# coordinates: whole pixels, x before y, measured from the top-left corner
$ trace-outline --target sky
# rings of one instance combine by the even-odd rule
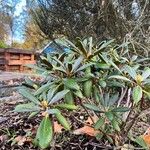
[[[15,32],[14,33],[14,40],[19,42],[23,42],[24,40],[24,35],[23,37],[24,31],[24,27],[26,20],[27,16],[26,9],[26,0],[17,0],[17,3],[15,7],[14,16],[15,20],[14,25]]]

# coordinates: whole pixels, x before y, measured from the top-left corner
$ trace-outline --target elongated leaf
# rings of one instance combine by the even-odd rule
[[[133,92],[132,95],[134,103],[136,104],[141,100],[142,96],[142,88],[139,86],[137,86],[133,88]]]
[[[54,57],[51,58],[56,61],[63,69],[66,69],[63,63],[58,59]],[[53,65],[53,67],[54,67],[54,66]]]
[[[37,141],[39,146],[43,149],[47,148],[50,144],[51,141],[53,137],[53,132],[52,125],[51,121],[48,116],[45,116],[40,124],[40,125],[37,131],[36,137],[36,141]]]
[[[53,67],[51,63],[52,62],[49,62],[47,58],[42,56],[40,56],[41,60],[39,61],[41,62],[48,67],[48,68],[50,71]]]
[[[52,87],[48,92],[47,96],[48,102],[50,101],[59,87],[59,86],[55,87]]]
[[[110,87],[124,87],[126,86],[122,83],[115,81],[110,81],[110,83],[109,81],[107,85]]]
[[[66,70],[65,69],[64,70],[62,66],[58,67],[57,67],[53,65],[53,69],[61,72],[66,74]]]
[[[46,112],[49,114],[56,114],[61,112],[57,109],[48,109]]]
[[[117,100],[118,100],[119,94],[120,93],[117,93],[115,94],[111,97],[110,98],[108,104],[108,106],[110,106],[114,105]]]
[[[36,66],[38,65],[29,64],[25,64],[27,65],[23,65],[29,68],[34,69],[37,71],[44,72],[46,71],[46,69]]]
[[[149,147],[146,143],[142,137],[137,137],[135,140],[136,143],[140,145],[140,146],[146,150],[150,149],[149,148]]]
[[[101,128],[101,126],[105,123],[105,119],[104,118],[100,118],[96,123],[94,126],[94,127],[96,130]]]
[[[92,52],[92,46],[93,48],[92,40],[93,40],[91,36],[89,39],[89,52],[88,52],[91,56]]]
[[[147,96],[150,101],[150,92],[148,92],[144,90],[143,89],[143,94],[144,92]]]
[[[109,69],[110,68],[110,64],[104,63],[106,62],[100,62],[102,63],[98,63],[95,65],[99,68],[104,69]]]
[[[132,78],[133,79],[135,80],[136,76],[136,73],[134,69],[129,66],[128,67],[126,64],[125,69]]]
[[[64,90],[60,92],[59,92],[51,99],[50,104],[57,102],[63,98],[64,98],[64,96],[70,91],[68,90]]]
[[[126,112],[130,110],[128,107],[119,107],[115,108],[112,110],[110,111],[115,112]]]
[[[117,70],[121,73],[123,73],[121,71],[115,63],[111,60],[109,60],[109,63]]]
[[[77,48],[79,47],[77,47],[70,41],[66,39],[64,40],[74,49],[70,49],[72,50],[78,53],[79,53],[80,50]]]
[[[62,108],[70,110],[74,110],[78,108],[78,106],[69,104],[59,104],[55,106],[61,108]]]
[[[35,96],[40,94],[45,91],[45,92],[49,89],[50,85],[54,84],[51,82],[52,83],[48,83],[40,87],[34,94]]]
[[[114,75],[112,76],[111,76],[107,79],[117,79],[125,81],[132,82],[131,80],[123,76],[119,75]]]
[[[102,49],[108,47],[106,46],[110,45],[114,40],[115,39],[111,40],[102,44],[98,50],[94,52],[94,56],[98,55],[101,51]]]
[[[66,130],[70,130],[70,126],[66,119],[64,118],[65,117],[60,114],[62,113],[58,113],[56,114],[55,115],[57,119],[58,119],[59,123],[63,125],[63,126]]]
[[[26,77],[25,78],[25,82],[29,85],[35,88],[36,90],[38,87],[38,85],[36,84],[30,79]]]
[[[73,92],[74,94],[75,95],[80,98],[82,99],[84,97],[81,91],[79,90],[77,90]]]
[[[72,67],[72,71],[70,72],[74,72],[76,69],[77,71],[77,69],[80,65],[83,60],[83,56],[80,56],[75,62]]]
[[[118,123],[114,118],[111,122],[114,129],[118,131],[120,131],[119,123]]]
[[[114,49],[116,50],[120,48],[123,48],[129,46],[127,45],[131,43],[129,42],[122,42],[124,43],[120,45],[116,48]]]
[[[85,46],[82,42],[82,40],[81,42],[78,38],[77,41],[76,45],[78,48],[80,52],[81,53],[85,56],[87,56],[87,52]]]
[[[28,91],[29,90],[24,89],[20,89],[19,92],[20,94],[32,102],[39,105],[40,104],[39,100]]]
[[[150,76],[150,68],[147,68],[143,73],[142,75],[144,81],[146,79]]]
[[[107,107],[108,107],[108,106],[110,99],[110,94],[109,93],[105,93],[104,96],[104,106]]]
[[[28,120],[29,119],[35,116],[40,112],[38,111],[36,112],[30,112],[32,113],[28,116]]]
[[[105,112],[106,117],[111,121],[114,119],[114,116],[112,112],[108,111],[109,112]]]
[[[83,104],[84,106],[91,110],[99,112],[100,111],[99,107],[96,106],[92,104]]]
[[[80,88],[75,79],[64,79],[64,85],[68,88],[74,90],[79,90]]]
[[[94,63],[87,63],[89,64],[85,64],[78,68],[75,72],[78,72],[83,70],[91,66],[92,65],[94,65]]]
[[[14,111],[17,112],[28,112],[39,111],[40,109],[41,108],[33,103],[28,103],[26,104],[20,104],[16,106]]]

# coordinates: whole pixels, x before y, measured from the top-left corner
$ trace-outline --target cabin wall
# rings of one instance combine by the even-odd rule
[[[36,60],[35,62],[35,56],[34,54],[29,52],[29,53],[21,51],[20,53],[18,49],[18,53],[15,49],[14,53],[13,50],[6,51],[4,50],[0,50],[0,70],[6,71],[19,72],[27,72],[31,71],[30,69],[24,66],[24,65],[29,64],[35,64]]]

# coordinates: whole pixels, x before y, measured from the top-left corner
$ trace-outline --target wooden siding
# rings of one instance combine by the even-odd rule
[[[25,72],[29,71],[31,70],[23,65],[30,64],[35,64],[35,53],[32,51],[16,49],[12,49],[8,48],[10,49],[0,49],[0,70],[6,71]]]

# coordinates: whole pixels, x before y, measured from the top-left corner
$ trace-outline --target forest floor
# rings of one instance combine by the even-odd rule
[[[0,89],[4,93],[0,92],[0,150],[40,150],[32,143],[35,136],[39,123],[41,120],[41,116],[35,117],[28,119],[28,113],[17,113],[13,111],[16,105],[25,101],[18,92],[16,88],[7,88],[5,89]],[[69,117],[70,122],[72,122],[72,126],[71,131],[65,131],[62,126],[55,120],[55,133],[54,138],[52,142],[52,146],[50,150],[107,150],[116,149],[106,141],[101,140],[97,140],[93,135],[97,133],[88,126],[92,124],[90,119],[82,109],[77,112],[66,112],[66,116]],[[150,123],[149,115],[142,115],[138,120],[133,128],[131,132],[134,136],[138,135],[143,135],[149,127]],[[10,80],[6,80],[11,77],[5,77],[6,81],[0,81],[0,85],[14,84],[22,83],[24,76],[21,76],[19,79],[17,75]],[[94,115],[93,114],[93,119],[96,119]],[[7,74],[8,76],[11,74]]]

